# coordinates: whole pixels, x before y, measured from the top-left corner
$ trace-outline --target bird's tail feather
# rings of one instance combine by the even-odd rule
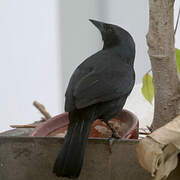
[[[65,141],[62,148],[61,149],[57,158],[54,165],[53,172],[58,176],[73,178],[75,178],[79,176],[83,162],[84,155],[88,137],[90,129],[92,122],[96,119],[94,111],[88,112],[90,113],[84,112],[74,111],[69,113],[70,123],[69,125],[67,134],[65,138]]]

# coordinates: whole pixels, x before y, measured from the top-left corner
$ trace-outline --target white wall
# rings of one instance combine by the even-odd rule
[[[74,1],[70,0],[61,0],[61,5],[62,39],[62,55],[63,77],[63,94],[64,94],[67,84],[72,73],[77,66],[86,58],[100,49],[102,45],[101,38],[96,28],[90,23],[88,19],[91,18],[98,19],[100,18],[98,6],[99,5],[99,1],[95,0],[78,0]]]
[[[41,115],[32,105],[33,100],[37,100],[44,104],[52,115],[56,114],[61,111],[61,105],[62,99],[61,94],[60,55],[60,12],[60,5],[59,0],[2,0],[0,2],[0,83],[1,81],[0,90],[0,131],[8,129],[10,124],[19,124],[30,123],[40,119]]]

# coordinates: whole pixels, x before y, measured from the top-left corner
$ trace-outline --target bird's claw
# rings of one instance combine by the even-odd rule
[[[118,133],[111,125],[112,124],[110,124],[107,122],[106,121],[107,126],[111,129],[112,133],[112,136],[108,139],[109,149],[111,154],[112,152],[112,146],[116,138],[117,139],[121,139],[121,137]]]
[[[112,147],[114,143],[115,139],[121,139],[121,135],[120,137],[119,134],[116,133],[115,135],[113,132],[112,136],[108,139],[109,150],[111,154],[112,152]]]

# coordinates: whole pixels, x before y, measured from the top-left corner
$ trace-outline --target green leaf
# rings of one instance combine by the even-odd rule
[[[147,73],[146,73],[143,78],[143,86],[141,90],[142,90],[142,93],[146,100],[150,102],[149,103],[153,104],[152,103],[152,102],[154,95],[154,87],[153,80],[152,76]]]
[[[180,74],[180,50],[176,48],[176,58],[177,66],[179,74]]]

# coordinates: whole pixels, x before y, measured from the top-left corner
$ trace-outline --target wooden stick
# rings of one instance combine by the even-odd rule
[[[11,128],[36,128],[38,126],[34,124],[35,125],[31,124],[33,125],[30,124],[28,125],[10,125]]]
[[[51,118],[51,116],[46,110],[44,106],[45,105],[43,105],[36,101],[34,101],[33,104],[43,115],[45,118],[42,119],[44,120],[45,119],[46,120]],[[25,125],[10,125],[11,128],[36,128],[37,126],[37,124],[29,124]]]
[[[51,118],[51,116],[47,111],[45,108],[45,106],[36,101],[34,101],[33,104],[43,115],[45,118],[47,120]]]
[[[139,132],[139,134],[144,135],[148,135],[152,133],[143,132]]]

